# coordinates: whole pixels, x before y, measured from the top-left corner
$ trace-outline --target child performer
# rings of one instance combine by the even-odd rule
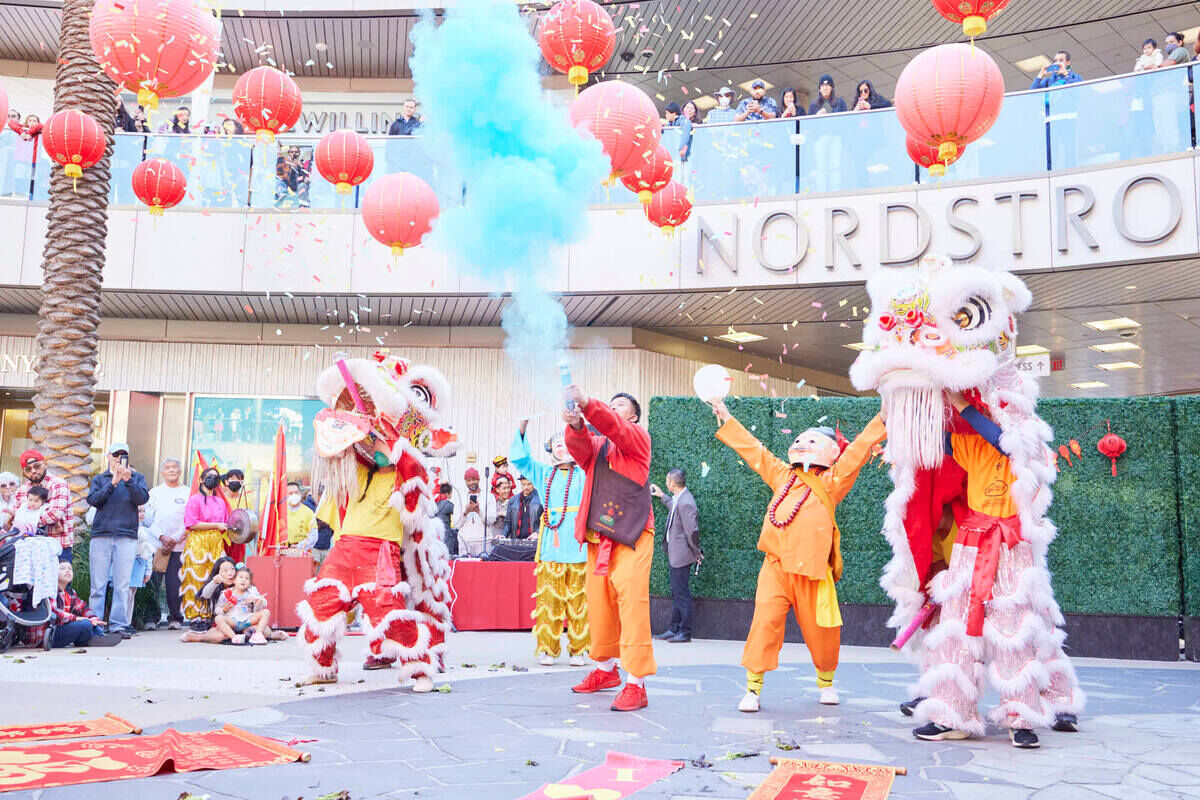
[[[545,444],[553,464],[533,460],[526,434],[528,420],[521,422],[519,431],[510,449],[508,460],[520,474],[530,480],[542,493],[544,511],[540,522],[537,548],[535,552],[537,588],[535,609],[533,613],[536,652],[542,665],[552,665],[561,652],[561,638],[565,620],[567,631],[567,646],[571,666],[585,665],[584,653],[590,646],[586,589],[587,546],[575,538],[575,521],[587,476],[568,452],[562,431],[558,432]]]
[[[711,404],[721,426],[715,436],[737,452],[775,493],[764,519],[757,548],[766,554],[759,574],[752,624],[743,653],[742,665],[747,669],[747,692],[737,707],[743,712],[758,712],[764,673],[777,668],[789,608],[793,608],[816,669],[821,704],[836,705],[840,701],[832,683],[839,659],[841,619],[834,584],[843,574],[839,532],[834,513],[835,507],[850,491],[858,474],[871,455],[871,448],[886,437],[884,424],[878,415],[851,444],[829,427],[810,428],[796,437],[789,448],[787,463],[777,458],[733,417],[721,400]]]

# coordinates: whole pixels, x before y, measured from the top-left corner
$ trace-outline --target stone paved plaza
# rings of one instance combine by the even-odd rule
[[[281,678],[301,673],[292,644],[252,649],[196,646],[172,648],[176,660],[194,656],[202,665],[197,692],[237,683],[239,657],[247,689],[245,708],[198,716],[210,697],[171,698],[170,687],[139,687],[126,673],[142,659],[111,657],[92,682],[109,678],[132,691],[116,691],[108,708],[141,720],[165,708],[181,730],[207,730],[227,722],[280,740],[316,740],[295,745],[313,754],[311,763],[253,769],[195,773],[11,794],[5,797],[59,799],[174,798],[187,791],[213,798],[312,798],[346,789],[352,798],[456,798],[510,800],[600,763],[607,749],[686,762],[682,770],[634,795],[640,800],[691,800],[695,798],[745,798],[770,770],[770,755],[907,766],[909,774],[895,778],[893,797],[1082,800],[1200,797],[1200,670],[1193,665],[1081,660],[1078,672],[1091,701],[1078,734],[1044,733],[1040,751],[1016,751],[998,730],[982,741],[919,743],[897,708],[915,671],[887,651],[848,647],[837,681],[843,700],[838,708],[818,705],[810,664],[790,666],[768,676],[762,713],[742,714],[734,708],[743,691],[738,642],[708,642],[658,647],[664,666],[647,683],[651,705],[640,713],[620,714],[607,710],[614,692],[582,697],[568,691],[584,670],[534,667],[520,634],[459,634],[452,643],[450,692],[421,696],[390,687],[394,675],[348,667],[336,692],[298,691]],[[42,656],[44,669],[83,669],[91,656]],[[5,666],[6,693],[36,684],[22,682],[19,672],[32,673],[29,664]],[[44,700],[34,717],[70,718]],[[794,664],[805,659],[802,647],[788,644],[784,656]],[[272,675],[276,685],[272,697],[264,680]],[[158,723],[145,731],[154,734],[168,725]],[[146,705],[155,690],[167,693]]]

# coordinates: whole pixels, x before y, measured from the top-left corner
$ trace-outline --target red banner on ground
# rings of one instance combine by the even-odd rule
[[[561,782],[547,784],[537,791],[526,795],[518,800],[620,800],[673,773],[683,766],[683,762],[648,759],[617,752],[609,752],[603,765],[585,771]]]
[[[896,773],[904,774],[904,768],[875,765],[847,764],[828,762],[785,759],[771,759],[778,766],[747,800],[886,800]]]
[[[79,784],[149,777],[164,771],[182,772],[253,767],[309,760],[306,754],[227,724],[220,730],[197,733],[181,733],[171,729],[155,736],[130,737],[105,741],[63,742],[28,746],[16,744],[0,749],[0,792],[37,789]]]
[[[33,741],[119,735],[131,733],[140,734],[143,730],[110,713],[102,718],[78,721],[53,723],[25,726],[13,726],[0,728],[0,745],[22,741]]]

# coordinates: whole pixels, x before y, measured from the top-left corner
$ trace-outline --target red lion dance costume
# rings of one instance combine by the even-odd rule
[[[332,683],[338,679],[338,641],[345,632],[347,613],[357,605],[364,614],[370,653],[366,669],[400,665],[400,681],[415,678],[414,691],[427,692],[433,688],[433,678],[442,668],[445,635],[450,627],[449,596],[449,555],[443,541],[443,524],[434,516],[433,483],[425,457],[452,455],[457,446],[454,435],[439,426],[439,410],[449,397],[446,381],[439,371],[378,352],[371,359],[341,360],[318,376],[318,394],[330,407],[317,414],[313,486],[323,487],[317,515],[331,526],[337,538],[317,577],[305,583],[306,599],[296,607],[302,622],[301,634],[308,648],[312,683]]]
[[[1006,272],[952,264],[932,254],[914,268],[881,270],[868,281],[872,313],[864,328],[864,348],[849,372],[856,389],[878,389],[885,409],[893,490],[887,500],[883,532],[894,552],[880,583],[897,604],[889,625],[903,631],[916,631],[907,650],[922,668],[917,700],[901,708],[927,724],[913,732],[920,739],[939,740],[984,735],[977,705],[987,682],[999,693],[1001,702],[988,716],[994,723],[1008,728],[1015,747],[1037,747],[1036,727],[1073,731],[1085,700],[1064,650],[1064,621],[1052,592],[1046,556],[1057,529],[1047,517],[1055,471],[1048,445],[1053,433],[1036,412],[1037,384],[1016,368],[1016,316],[1033,302],[1023,282]]]

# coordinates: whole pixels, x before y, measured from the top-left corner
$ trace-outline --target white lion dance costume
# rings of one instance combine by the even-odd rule
[[[349,359],[327,369],[318,377],[318,395],[331,407],[317,414],[313,486],[323,487],[318,516],[332,527],[336,538],[318,576],[305,584],[306,599],[297,606],[312,671],[311,683],[329,683],[338,680],[338,641],[345,632],[347,613],[357,605],[365,617],[370,653],[366,668],[386,667],[398,662],[401,681],[415,677],[414,691],[431,691],[434,675],[442,669],[445,633],[449,630],[449,555],[443,541],[443,525],[436,517],[426,457],[452,455],[456,447],[455,435],[440,427],[439,409],[449,397],[446,381],[439,371],[378,352],[370,359]]]
[[[1053,432],[1036,413],[1037,385],[1016,369],[1016,315],[1029,307],[1032,297],[1020,279],[1006,272],[952,265],[940,256],[927,256],[914,268],[882,270],[867,281],[872,311],[864,331],[865,348],[849,371],[856,389],[878,389],[886,409],[887,451],[894,488],[887,500],[883,532],[894,552],[880,583],[897,605],[889,626],[917,631],[909,647],[921,668],[915,717],[929,724],[913,732],[921,739],[946,739],[985,734],[977,706],[987,680],[1002,697],[988,717],[1008,729],[1016,747],[1037,747],[1036,726],[1072,731],[1085,700],[1064,650],[1064,622],[1052,592],[1045,555],[1057,531],[1046,515],[1055,473],[1048,446]],[[946,559],[945,534],[957,528],[952,550]]]

